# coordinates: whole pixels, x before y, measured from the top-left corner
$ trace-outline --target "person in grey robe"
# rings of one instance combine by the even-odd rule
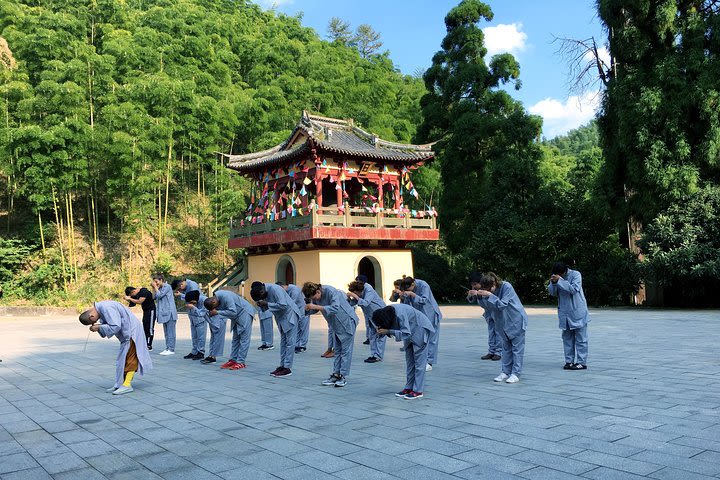
[[[199,290],[191,290],[183,295],[187,310],[188,317],[190,321],[192,344],[192,350],[190,354],[185,356],[186,359],[201,360],[205,357],[205,348],[207,335],[208,317],[208,312],[204,307],[203,303],[206,298]]]
[[[430,340],[428,350],[428,362],[426,366],[427,371],[432,370],[434,365],[437,363],[439,338],[440,322],[443,317],[429,285],[425,281],[411,277],[403,277],[401,284],[401,301],[412,306],[426,315],[431,321],[433,325],[434,331]]]
[[[281,365],[269,374],[275,377],[286,377],[292,375],[292,368],[295,351],[297,328],[300,318],[304,313],[304,307],[302,311],[289,295],[284,288],[272,283],[252,282],[250,295],[260,310],[271,312],[275,319],[281,335]]]
[[[245,362],[249,348],[252,330],[252,323],[256,309],[248,301],[241,296],[233,292],[225,290],[220,290],[215,292],[213,296],[206,299],[204,305],[211,317],[218,316],[230,319],[230,324],[233,337],[230,358],[221,368],[232,370],[238,370],[246,367]],[[206,357],[202,362],[206,364],[215,363],[215,358]]]
[[[199,283],[187,278],[182,279],[176,279],[171,282],[171,287],[176,297],[178,297],[182,300],[185,300],[185,294],[186,294],[192,291],[200,291]]]
[[[410,400],[421,398],[424,396],[425,367],[427,363],[428,344],[434,329],[430,320],[420,311],[406,304],[397,303],[375,310],[371,319],[371,325],[378,335],[394,337],[396,341],[403,342],[406,360],[406,383],[404,389],[394,395]]]
[[[498,361],[501,359],[502,345],[499,337],[495,331],[495,323],[493,318],[490,314],[488,310],[484,310],[483,317],[486,321],[488,336],[488,353],[480,357],[481,360],[487,360]],[[478,272],[473,272],[470,276],[470,282],[471,290],[477,291],[481,289],[480,280],[482,277],[482,273]],[[467,299],[468,303],[475,303],[479,304],[478,296],[468,294]]]
[[[172,289],[170,285],[166,283],[162,275],[154,274],[152,284],[154,291],[154,298],[156,305],[156,313],[157,323],[162,324],[165,336],[166,348],[160,355],[174,355],[175,351],[176,339],[177,310]]]
[[[355,332],[359,321],[353,307],[349,304],[345,293],[329,285],[322,285],[306,281],[302,289],[304,295],[311,302],[306,305],[306,310],[317,311],[322,313],[333,333],[333,340],[335,347],[335,354],[333,372],[331,376],[326,380],[321,385],[343,387],[347,384],[347,380],[350,370]]]
[[[265,351],[274,349],[273,313],[270,310],[266,309],[265,310],[258,308],[257,311],[260,327],[261,339],[261,344],[258,348],[258,350]]]
[[[120,341],[120,348],[116,360],[115,384],[107,390],[115,395],[122,395],[133,391],[132,381],[136,372],[142,375],[150,371],[153,367],[142,324],[127,307],[116,301],[108,300],[95,303],[92,307],[81,314],[79,319],[82,324],[89,326],[90,331],[99,333],[100,337],[107,338],[114,336]]]
[[[205,307],[204,303],[207,297],[198,291],[197,294],[189,293],[193,300],[197,295],[197,300],[193,302],[196,306],[198,310],[198,314],[203,316],[210,330],[210,340],[207,353],[207,357],[203,358],[194,358],[194,360],[203,360],[208,359],[207,363],[215,363],[218,357],[223,355],[224,351],[225,338],[227,325],[227,318],[218,315],[210,316],[208,311]]]
[[[479,290],[469,290],[468,295],[477,297],[479,305],[483,307],[494,320],[496,333],[500,337],[502,344],[502,366],[501,373],[493,380],[497,382],[517,383],[522,370],[525,346],[525,334],[527,327],[528,318],[523,305],[511,284],[501,279],[491,271],[481,277]]]
[[[580,272],[569,268],[565,263],[557,262],[553,265],[548,290],[549,294],[558,298],[558,306],[559,328],[561,328],[565,361],[564,370],[582,370],[587,369],[589,312],[582,286],[582,276]]]
[[[370,344],[371,356],[364,360],[365,363],[374,363],[381,362],[383,358],[385,349],[386,337],[382,335],[378,335],[376,330],[372,325],[372,316],[375,311],[386,306],[384,302],[373,288],[367,283],[357,280],[348,284],[348,290],[347,294],[351,306],[359,306],[364,315],[366,326],[366,330]]]
[[[302,293],[301,288],[296,285],[279,282],[276,283],[284,289],[295,303],[298,309],[302,314],[298,323],[295,349],[295,353],[301,353],[306,351],[309,338],[309,328],[310,318],[305,309],[305,299]]]

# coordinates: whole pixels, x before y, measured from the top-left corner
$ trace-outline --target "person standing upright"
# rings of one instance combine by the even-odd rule
[[[153,275],[153,288],[155,292],[154,297],[156,305],[157,322],[163,325],[164,335],[165,336],[166,348],[160,355],[175,355],[176,335],[176,327],[178,315],[173,293],[171,286],[165,281],[164,276],[160,274]]]

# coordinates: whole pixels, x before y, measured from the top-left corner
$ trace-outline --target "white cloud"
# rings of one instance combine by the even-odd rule
[[[573,129],[585,124],[593,118],[599,107],[600,99],[600,92],[587,92],[580,96],[570,96],[564,103],[559,100],[551,98],[547,98],[529,107],[529,112],[543,117],[543,133],[548,138],[552,138],[556,136],[564,134]]]
[[[294,0],[255,0],[256,3],[262,7],[268,9],[275,9],[285,5],[288,5],[294,3]]]
[[[523,51],[526,47],[527,34],[521,31],[523,26],[521,23],[514,23],[510,24],[500,24],[496,26],[483,28],[483,32],[485,36],[485,46],[488,51],[488,56],[492,56],[499,53],[510,53],[515,54]]]
[[[609,52],[606,47],[599,47],[598,50],[598,56],[603,63],[608,67],[610,66],[610,56]],[[588,50],[584,56],[584,60],[589,61],[594,61],[595,57],[593,52]]]

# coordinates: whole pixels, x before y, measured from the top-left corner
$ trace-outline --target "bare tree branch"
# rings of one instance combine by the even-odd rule
[[[612,59],[608,62],[603,59],[594,37],[579,40],[571,38],[554,37],[553,43],[559,44],[556,54],[560,55],[566,62],[568,66],[568,88],[571,93],[582,94],[595,87],[597,83],[601,82],[603,86],[607,86],[612,77],[613,71]]]

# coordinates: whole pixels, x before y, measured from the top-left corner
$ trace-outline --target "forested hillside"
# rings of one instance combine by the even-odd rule
[[[0,3],[0,36],[7,41],[6,63],[0,70],[0,103],[3,109],[0,130],[0,221],[4,239],[0,240],[0,281],[7,301],[76,303],[101,296],[112,296],[127,282],[145,281],[151,268],[210,277],[229,261],[225,247],[228,220],[244,210],[247,192],[242,180],[223,169],[216,152],[241,153],[271,147],[286,136],[304,109],[355,121],[385,138],[410,142],[420,121],[419,100],[424,91],[421,80],[399,74],[386,55],[359,51],[341,41],[328,42],[294,18],[267,12],[244,0],[25,1],[9,0]]]

